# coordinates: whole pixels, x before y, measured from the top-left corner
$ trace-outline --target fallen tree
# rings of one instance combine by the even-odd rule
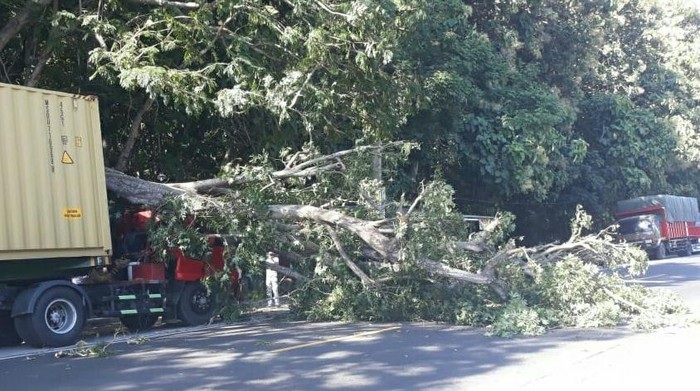
[[[309,147],[296,154],[283,154],[277,164],[269,159],[258,159],[258,166],[228,166],[220,178],[169,184],[150,182],[109,169],[106,173],[108,189],[114,194],[133,203],[157,208],[160,214],[193,215],[207,226],[238,235],[238,246],[231,261],[255,273],[267,266],[299,282],[292,295],[294,311],[312,319],[428,319],[470,324],[497,324],[515,310],[515,318],[500,327],[505,332],[536,332],[547,325],[574,324],[578,325],[615,323],[634,315],[649,315],[648,292],[637,288],[629,288],[614,271],[621,266],[637,274],[645,270],[646,255],[638,249],[613,241],[613,227],[588,235],[583,232],[592,225],[590,219],[580,207],[574,216],[571,235],[567,241],[527,248],[508,238],[513,218],[506,214],[497,215],[478,232],[471,232],[454,206],[450,187],[440,180],[421,185],[410,203],[403,194],[387,202],[385,184],[377,180],[369,162],[380,154],[387,162],[396,162],[410,150],[410,144],[394,143],[386,145],[363,146],[323,156]],[[178,245],[181,226],[166,223],[154,237],[167,238],[167,246]],[[261,255],[272,248],[292,263],[292,269],[261,262]],[[523,322],[535,329],[518,326]]]
[[[219,204],[211,199],[211,194],[225,194],[235,186],[258,184],[267,180],[282,180],[290,178],[317,176],[343,170],[344,166],[341,158],[352,154],[356,155],[369,151],[382,150],[400,145],[400,142],[382,146],[366,146],[338,152],[328,155],[300,160],[298,154],[290,158],[282,170],[268,172],[261,170],[249,171],[239,170],[229,178],[218,178],[184,183],[164,184],[147,181],[110,169],[106,169],[107,187],[112,193],[135,204],[157,207],[161,205],[170,197],[182,197],[190,199],[201,204]],[[334,245],[344,262],[365,285],[375,284],[355,263],[344,250],[336,231],[344,230],[356,236],[375,254],[374,260],[383,263],[397,263],[401,261],[400,249],[396,242],[397,221],[408,221],[419,200],[423,199],[430,190],[429,186],[423,190],[407,213],[401,213],[396,219],[364,220],[338,211],[310,205],[266,205],[267,213],[263,218],[296,222],[307,221],[322,225],[333,239]],[[493,271],[495,264],[490,264],[481,271],[473,272],[458,269],[428,258],[417,259],[417,264],[432,274],[438,275],[469,283],[490,285],[498,283]],[[485,236],[481,235],[470,240],[459,242],[462,248],[487,250]],[[489,232],[496,228],[500,220],[496,217],[484,232]],[[218,205],[217,208],[236,207],[236,202],[229,202],[224,205]],[[498,289],[504,299],[506,294]]]

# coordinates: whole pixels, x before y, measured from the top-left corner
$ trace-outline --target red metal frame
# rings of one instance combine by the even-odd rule
[[[181,249],[177,248],[171,249],[171,253],[175,256],[176,260],[175,265],[175,280],[182,281],[197,281],[209,276],[213,273],[224,269],[224,246],[215,243],[215,238],[209,238],[209,242],[211,246],[211,253],[208,261],[200,259],[188,257]],[[237,284],[240,277],[238,270],[235,269],[230,272],[230,278],[233,284]]]
[[[170,249],[170,253],[175,257],[175,269],[174,278],[178,281],[198,281],[216,272],[224,269],[224,246],[217,242],[217,237],[213,236],[208,238],[212,250],[208,261],[187,256],[181,249],[177,248]],[[153,217],[152,211],[147,209],[135,211],[125,211],[120,225],[118,234],[120,238],[127,232],[137,231],[145,232],[149,222]],[[165,280],[164,264],[160,262],[145,262],[134,266],[135,273],[133,277],[151,280]],[[238,270],[234,270],[230,273],[231,281],[236,285],[240,277]],[[189,226],[194,223],[193,218],[188,218],[186,222]]]
[[[175,248],[170,250],[176,259],[175,265],[175,279],[179,281],[197,281],[210,275],[214,272],[223,270],[224,265],[224,261],[223,257],[224,247],[220,245],[213,245],[211,252],[210,259],[206,261],[199,259],[188,257],[180,248]]]
[[[664,221],[666,220],[666,212],[664,206],[649,206],[651,207],[637,209],[633,210],[627,210],[620,212],[616,213],[615,216],[618,219],[635,216],[641,215],[654,214],[659,214]]]
[[[132,279],[136,280],[140,279],[148,281],[163,281],[166,279],[165,274],[165,269],[163,263],[147,262],[149,263],[142,263],[132,266]]]

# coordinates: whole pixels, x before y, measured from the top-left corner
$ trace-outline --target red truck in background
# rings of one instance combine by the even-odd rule
[[[649,253],[650,258],[657,259],[663,259],[669,254],[687,256],[696,251],[700,251],[700,215],[697,198],[669,195],[649,195],[616,202],[615,216],[619,227],[618,232],[622,239],[629,243],[637,244]]]

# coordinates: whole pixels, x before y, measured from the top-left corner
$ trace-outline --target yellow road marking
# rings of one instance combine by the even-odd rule
[[[270,351],[270,353],[279,353],[297,349],[309,347],[323,344],[338,341],[367,336],[377,334],[388,331],[399,329],[402,327],[400,326],[394,326],[378,330],[363,332],[351,335],[331,338],[322,340],[320,341],[302,344],[274,350]]]

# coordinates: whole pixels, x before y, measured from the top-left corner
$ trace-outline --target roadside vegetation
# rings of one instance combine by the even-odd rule
[[[663,325],[684,308],[676,297],[627,284],[621,276],[638,275],[646,269],[646,254],[614,241],[611,212],[617,200],[650,194],[700,195],[700,11],[688,2],[645,0],[513,1],[407,0],[371,1],[245,0],[194,1],[108,0],[6,0],[0,6],[0,82],[94,95],[99,97],[109,191],[113,198],[155,209],[162,220],[152,231],[152,243],[160,250],[175,246],[194,254],[208,251],[201,233],[213,232],[229,236],[229,269],[237,266],[258,278],[268,266],[293,279],[291,307],[296,316],[316,320],[431,320],[490,327],[495,335],[536,334],[553,327],[634,324],[646,328]],[[278,250],[286,266],[263,264],[263,253]],[[466,214],[495,217],[478,227],[462,218]],[[215,292],[229,284],[225,272],[208,284]],[[225,317],[236,318],[237,310],[230,306]],[[181,224],[194,216],[196,224]]]

